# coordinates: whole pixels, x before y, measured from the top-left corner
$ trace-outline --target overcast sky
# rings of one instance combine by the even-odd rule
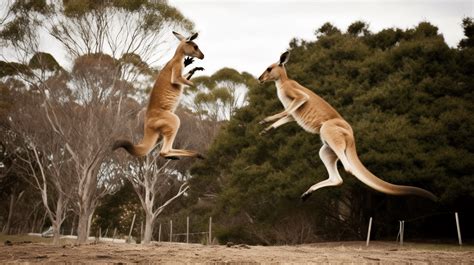
[[[410,0],[398,1],[377,1],[373,0],[359,1],[346,1],[337,0],[329,1],[281,1],[258,0],[248,1],[216,0],[212,1],[190,0],[168,0],[169,4],[178,8],[185,16],[193,21],[200,35],[196,41],[205,55],[205,60],[194,63],[207,69],[203,74],[210,75],[224,66],[234,68],[240,71],[246,71],[257,76],[270,64],[278,60],[280,54],[288,48],[289,41],[294,37],[310,40],[315,40],[314,31],[326,22],[330,22],[344,32],[350,24],[358,19],[369,23],[369,30],[376,32],[389,27],[410,28],[422,21],[428,21],[438,27],[450,47],[455,47],[463,35],[461,23],[462,19],[467,16],[473,17],[473,1],[448,0],[442,1],[437,0],[428,1]]]

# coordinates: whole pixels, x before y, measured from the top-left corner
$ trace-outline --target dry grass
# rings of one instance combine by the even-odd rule
[[[0,232],[0,242],[3,246],[6,241],[9,241],[15,243],[29,242],[34,243],[39,243],[52,244],[53,240],[52,238],[46,238],[38,236],[30,236],[26,234],[18,235],[9,235],[1,234]],[[74,240],[68,239],[61,239],[61,244],[75,243],[74,242]]]
[[[230,247],[222,246],[208,246],[197,244],[169,243],[157,243],[145,246],[134,244],[126,244],[92,243],[79,246],[70,241],[65,241],[59,246],[51,246],[51,239],[25,236],[9,236],[1,235],[2,244],[0,248],[0,263],[29,263],[33,262],[46,263],[162,263],[279,263],[349,263],[358,264],[362,263],[391,264],[451,264],[455,263],[474,264],[474,246],[459,247],[454,245],[406,243],[402,248],[393,242],[383,242],[373,241],[368,248],[363,241],[318,243],[293,246],[256,246],[238,245]],[[19,243],[8,247],[2,243],[6,240]],[[21,243],[19,242],[31,241],[33,243]]]

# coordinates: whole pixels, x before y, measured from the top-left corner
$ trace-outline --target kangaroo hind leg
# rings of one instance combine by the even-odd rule
[[[193,150],[179,149],[175,149],[171,148],[173,142],[176,135],[176,134],[172,135],[164,135],[163,140],[163,147],[161,150],[160,155],[164,157],[165,158],[175,160],[179,160],[179,157],[183,156],[184,157],[194,157],[202,159],[204,159],[204,156],[199,153],[198,152]]]
[[[354,143],[352,130],[349,124],[342,120],[335,119],[327,122],[322,125],[320,132],[321,138],[325,144],[327,144],[337,156],[340,160],[346,171],[352,174],[352,167],[346,155],[346,148]]]
[[[342,185],[343,181],[337,169],[337,164],[338,158],[334,151],[325,143],[321,148],[319,152],[320,157],[324,164],[329,174],[329,178],[323,181],[317,183],[310,187],[306,192],[302,194],[301,198],[304,202],[314,191],[323,187],[331,186],[335,186]]]
[[[162,132],[163,138],[163,144],[160,153],[161,156],[168,159],[178,160],[180,156],[187,156],[191,157],[204,158],[203,156],[196,151],[180,149],[173,149],[173,144],[180,126],[180,121],[178,117],[173,113],[168,113],[165,119],[162,120],[162,125],[157,128]]]

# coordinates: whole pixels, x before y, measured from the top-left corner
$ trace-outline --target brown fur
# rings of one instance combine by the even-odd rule
[[[172,147],[174,141],[178,130],[180,126],[180,118],[174,113],[178,105],[184,86],[193,86],[192,82],[188,80],[197,68],[191,70],[185,78],[182,74],[184,66],[183,62],[185,56],[196,57],[200,59],[204,58],[203,54],[192,40],[197,37],[197,33],[186,39],[180,34],[173,32],[180,42],[173,57],[164,67],[160,72],[158,76],[151,92],[149,102],[146,110],[144,126],[144,136],[139,144],[133,145],[130,141],[124,140],[119,140],[114,143],[113,150],[121,147],[134,156],[143,156],[147,154],[152,150],[161,135],[163,138],[163,143],[160,155],[166,158],[173,159],[177,159],[181,156],[188,156],[202,158],[204,157],[197,152],[192,150],[174,149]]]
[[[387,194],[396,195],[416,195],[436,200],[436,196],[430,192],[416,187],[396,185],[383,181],[370,172],[360,161],[356,151],[354,135],[351,127],[333,107],[323,99],[308,89],[302,86],[295,81],[288,78],[284,65],[288,61],[289,53],[287,52],[280,57],[280,62],[270,65],[259,78],[259,82],[274,81],[276,84],[278,97],[284,106],[285,110],[272,116],[266,118],[260,122],[261,124],[277,120],[275,122],[263,130],[261,135],[288,122],[295,120],[302,128],[311,133],[320,134],[323,144],[319,154],[329,174],[329,178],[310,187],[302,196],[303,200],[309,197],[311,193],[320,188],[328,186],[336,186],[342,184],[342,180],[337,169],[337,161],[340,159],[345,169],[352,174],[365,184],[376,190]]]

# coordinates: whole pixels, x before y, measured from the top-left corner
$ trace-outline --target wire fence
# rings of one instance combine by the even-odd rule
[[[208,244],[212,244],[213,240],[212,235],[212,217],[209,217],[208,226],[208,231],[196,231],[192,232],[190,221],[190,217],[186,217],[186,232],[180,231],[175,231],[173,227],[173,220],[169,220],[169,224],[159,223],[158,226],[158,233],[157,238],[154,238],[155,241],[162,242],[168,241],[169,242],[197,243]]]
[[[172,242],[213,244],[212,231],[212,217],[209,217],[208,227],[207,231],[192,231],[189,217],[186,217],[186,230],[184,230],[181,224],[180,231],[173,231],[173,220],[169,220],[169,224],[163,223],[159,223],[154,227],[158,229],[158,234],[151,240],[159,242]],[[398,230],[394,241],[403,246],[406,236],[405,227],[420,222],[425,222],[430,219],[434,218],[438,219],[436,223],[439,224],[439,216],[448,220],[452,218],[454,225],[450,224],[452,231],[456,231],[457,241],[460,246],[463,246],[462,233],[462,229],[458,212],[449,212],[445,211],[419,216],[405,220],[398,220]],[[117,228],[113,229],[105,229],[105,231],[99,228],[94,238],[99,239],[105,239],[120,240],[124,237],[117,234]],[[383,222],[379,222],[372,217],[370,217],[367,229],[366,247],[370,245],[372,226],[384,226],[388,225],[395,226],[395,223],[388,224]],[[138,232],[135,228],[136,224],[133,220],[128,235],[128,242],[131,242],[131,237],[141,241],[143,237],[143,222]],[[11,234],[21,234],[31,232],[26,230],[23,226],[16,228],[11,228]],[[61,236],[73,237],[75,232],[73,227],[69,230],[61,229]],[[38,235],[48,236],[52,236],[52,230],[49,228]],[[5,230],[4,226],[1,230]]]
[[[399,227],[398,232],[396,238],[396,242],[400,244],[401,245],[403,245],[404,241],[405,229],[405,223],[414,223],[421,220],[426,220],[426,219],[438,216],[447,215],[453,215],[453,217],[455,221],[456,226],[455,226],[457,234],[458,243],[461,247],[462,245],[462,239],[461,228],[459,220],[459,216],[458,212],[440,212],[436,213],[420,216],[406,220],[399,220]],[[370,217],[368,227],[367,233],[366,246],[369,246],[371,235],[373,219],[374,218]]]

